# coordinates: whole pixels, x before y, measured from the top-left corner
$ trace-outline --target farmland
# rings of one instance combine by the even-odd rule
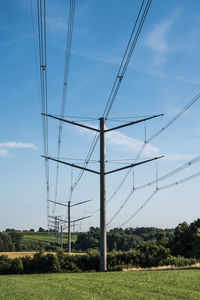
[[[48,232],[23,232],[23,242],[32,241],[44,242],[56,242],[57,240],[55,233],[50,233],[52,234],[48,235]],[[63,236],[63,242],[66,243],[67,243],[68,239],[67,238],[67,233],[64,233]],[[75,241],[76,239],[76,234],[74,233],[72,233],[72,241]]]
[[[0,276],[0,299],[46,299],[66,299],[75,300],[79,299],[96,300],[103,300],[107,299],[111,300],[132,299],[166,299],[200,299],[200,287],[199,283],[200,277],[200,270],[195,269],[193,270],[182,270],[148,271],[115,272],[103,273],[86,273],[66,274],[16,275]]]
[[[48,232],[23,232],[23,237],[21,243],[22,246],[24,246],[24,248],[30,250],[35,249],[33,250],[38,250],[42,247],[44,247],[44,248],[49,245],[54,245],[54,243],[57,243],[57,238],[54,232],[49,235]],[[68,240],[67,236],[67,233],[64,233],[63,236],[63,243],[66,249]],[[71,238],[72,242],[75,242],[76,240],[77,235],[76,233],[72,233]],[[59,238],[59,243],[60,241],[60,236]]]

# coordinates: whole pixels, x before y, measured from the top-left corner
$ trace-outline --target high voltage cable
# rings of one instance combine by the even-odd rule
[[[63,88],[62,97],[61,110],[61,114],[60,112],[61,117],[64,117],[66,102],[67,89],[68,83],[69,70],[71,51],[72,42],[73,26],[74,22],[75,4],[75,0],[70,0],[70,4],[68,22],[67,40],[66,47],[65,65],[64,68],[64,77]],[[62,135],[63,123],[61,120],[59,123],[58,141],[57,158],[59,161],[61,148]],[[56,203],[58,190],[59,170],[59,166],[60,167],[59,163],[57,163],[56,170],[55,192],[55,196],[54,199]],[[53,213],[54,214],[55,212],[55,206],[54,204]]]
[[[130,38],[123,57],[120,66],[110,94],[103,114],[104,117],[107,118],[109,114],[116,97],[118,91],[124,76],[127,68],[134,49],[138,39],[145,20],[152,1],[153,0],[148,0],[144,9],[143,14],[142,13],[143,8],[145,0],[143,0],[138,14],[131,34]],[[141,20],[140,17],[141,13],[142,15]],[[139,21],[139,26],[138,24]]]
[[[174,175],[191,166],[196,163],[200,160],[200,155],[196,157],[190,161],[186,163],[174,170],[158,178],[157,181],[158,182],[162,181]],[[156,180],[152,180],[154,181],[151,181],[136,188],[136,190],[139,190],[150,186],[156,183]]]
[[[108,223],[109,224],[116,218],[124,207],[127,202],[128,202],[131,197],[133,193],[137,191],[148,187],[154,184],[158,185],[157,184],[157,183],[166,179],[174,175],[191,166],[196,163],[200,160],[200,155],[190,161],[186,163],[174,170],[162,176],[157,178],[157,176],[156,175],[156,179],[140,186],[138,187],[132,188],[130,192],[120,207],[113,216]],[[159,188],[158,190],[162,189],[163,188]]]
[[[139,159],[147,144],[159,135],[175,122],[178,118],[182,116],[184,112],[188,110],[192,105],[198,101],[200,97],[200,93],[198,93],[193,99],[178,112],[175,116],[160,129],[148,139],[143,144],[136,157],[136,160]],[[131,169],[129,169],[125,175],[121,182],[113,193],[108,200],[109,203],[114,197],[120,189],[126,180],[131,171]]]
[[[170,121],[166,123],[164,127],[163,127],[150,137],[147,141],[147,143],[148,143],[158,136],[158,135],[166,129],[172,124],[186,111],[198,100],[199,100],[200,96],[200,93],[198,93],[188,104],[184,106],[184,108],[175,115]]]
[[[160,191],[171,187],[176,186],[179,184],[181,184],[193,179],[195,179],[195,178],[200,176],[200,172],[198,172],[190,176],[180,180],[172,183],[170,184],[168,184],[159,188],[158,187],[158,191]]]
[[[140,212],[144,206],[146,206],[155,195],[156,193],[160,191],[171,187],[176,186],[179,184],[181,184],[196,178],[200,176],[200,172],[198,172],[190,176],[180,180],[164,186],[160,188],[155,189],[154,191],[142,205],[127,219],[124,223],[120,225],[120,227],[124,226],[126,224]]]
[[[119,226],[121,227],[125,225],[127,223],[140,212],[141,209],[154,197],[158,190],[157,189],[153,191],[153,192],[147,199],[134,213],[122,224]]]
[[[111,222],[112,224],[112,222],[117,216],[120,212],[131,197],[133,194],[135,190],[136,189],[132,189],[127,197],[124,201],[123,203],[113,216],[109,221],[107,224],[108,226]]]
[[[107,118],[110,112],[112,106],[116,97],[118,91],[122,80],[125,74],[127,68],[134,49],[138,39],[145,20],[152,1],[153,0],[147,0],[147,2],[142,15],[141,20],[140,17],[144,4],[145,0],[143,0],[132,31],[123,57],[113,86],[110,95],[103,113],[103,117]],[[99,134],[96,134],[94,138],[91,146],[87,155],[84,166],[86,167],[93,153],[99,138]],[[74,190],[79,182],[84,172],[82,169],[79,174],[74,184],[73,189]],[[137,28],[137,25],[140,18],[140,22]],[[134,35],[135,32],[135,37]]]
[[[46,44],[46,7],[45,0],[37,0],[37,11],[38,33],[39,51],[40,73],[41,91],[42,113],[47,114],[48,112],[47,86],[47,65]],[[43,137],[44,156],[48,156],[48,121],[47,117],[43,115],[42,117]],[[49,164],[48,159],[45,159],[45,170],[46,184],[47,196],[47,200],[49,199]],[[47,215],[49,215],[49,207],[48,200],[47,203]]]

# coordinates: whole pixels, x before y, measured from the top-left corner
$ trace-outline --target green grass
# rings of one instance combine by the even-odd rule
[[[23,233],[24,237],[23,235],[22,243],[26,243],[27,241],[31,241],[46,242],[56,242],[57,240],[57,238],[52,232],[50,236],[47,232],[26,232],[28,233]],[[73,232],[71,236],[72,242],[75,242],[78,234],[74,233]],[[63,236],[63,243],[67,243],[68,242],[67,233],[64,233]]]
[[[0,299],[4,300],[9,299],[21,300],[26,299],[47,299],[90,300],[123,300],[140,299],[155,300],[180,299],[191,300],[200,299],[200,270],[178,270],[156,271],[142,271],[120,272],[98,273],[56,274],[26,275],[16,275],[0,276]]]

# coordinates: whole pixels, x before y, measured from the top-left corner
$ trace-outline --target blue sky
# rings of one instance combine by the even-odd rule
[[[39,96],[39,85],[38,45],[36,21],[36,2],[33,0],[33,26],[31,18],[31,2],[23,0],[7,0],[0,3],[1,22],[0,27],[1,34],[0,53],[1,98],[0,121],[1,129],[0,142],[1,188],[0,231],[9,228],[37,228],[46,225],[45,183],[43,161],[40,156],[43,152],[42,145],[41,103]],[[187,103],[200,92],[199,56],[200,36],[199,1],[173,0],[163,1],[153,0],[150,10],[113,107],[109,118],[140,116],[163,113],[165,117],[147,122],[147,138],[163,126]],[[75,18],[66,109],[66,115],[85,116],[99,118],[102,114],[106,103],[134,23],[141,1],[114,1],[76,0]],[[158,164],[158,175],[160,176],[180,166],[199,154],[200,150],[199,115],[200,104],[198,100],[182,117],[148,145],[142,157],[153,157],[159,155],[166,155]],[[199,216],[198,189],[199,177],[190,182],[159,192],[145,208],[126,225],[131,227],[143,226],[173,227],[184,220],[191,222]],[[47,0],[47,56],[48,78],[48,95],[49,113],[60,114],[69,1],[55,1]],[[111,133],[107,137],[107,159],[135,158],[144,139],[144,125],[137,125]],[[93,137],[92,133],[64,124],[61,157],[85,158]],[[98,176],[85,173],[73,195],[74,202],[91,198],[91,203],[73,210],[72,214],[74,218],[80,217],[99,207],[99,182]],[[155,187],[136,193],[128,202],[111,226],[119,226],[147,199]],[[125,199],[132,187],[132,176],[130,175],[120,191],[108,206],[107,214],[109,220]],[[71,168],[61,166],[58,199],[63,202],[68,200]],[[135,186],[155,179],[155,162],[135,169]],[[56,157],[58,124],[56,120],[49,120],[49,154]],[[107,177],[107,197],[111,195],[125,174],[125,171]],[[166,181],[162,185],[173,182],[198,172],[198,163]],[[50,198],[54,198],[56,164],[50,161]],[[99,214],[94,214],[92,218],[82,223],[81,229],[86,230],[90,225],[99,226]],[[108,164],[107,169],[118,168],[120,164]],[[86,122],[96,127],[99,123],[95,120]],[[93,158],[98,159],[99,152],[97,146]],[[34,50],[33,28],[35,33],[36,57]],[[66,214],[63,210],[57,209],[57,215]],[[120,124],[109,121],[107,127]],[[98,164],[91,164],[90,168],[98,168]],[[79,171],[74,170],[73,175],[75,179]]]

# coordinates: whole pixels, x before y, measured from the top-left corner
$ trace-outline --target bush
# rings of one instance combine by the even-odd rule
[[[29,257],[30,256],[26,256],[21,258],[23,265],[23,273],[26,274],[30,274],[35,272],[35,270],[33,262],[33,258]]]
[[[33,262],[34,268],[36,273],[51,273],[60,272],[60,266],[59,261],[57,256],[52,254],[47,254],[45,255],[41,252],[34,254]]]
[[[11,270],[11,268],[12,260],[7,257],[9,256],[5,255],[1,255],[0,258],[0,274],[10,274]]]
[[[176,256],[178,257],[171,256],[161,261],[160,265],[162,266],[163,265],[171,265],[179,267],[190,266],[198,262],[197,261],[195,258],[186,258],[182,256]]]
[[[22,274],[23,272],[23,263],[21,258],[16,258],[12,259],[10,270],[10,274]]]
[[[123,269],[127,269],[133,267],[129,265],[115,265],[117,266],[113,266],[110,270],[111,271],[122,271]]]

